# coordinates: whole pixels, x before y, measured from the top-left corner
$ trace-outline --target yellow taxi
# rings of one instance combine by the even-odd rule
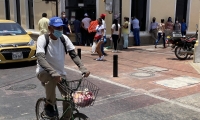
[[[13,21],[9,20],[0,20],[0,64],[9,63],[19,62],[32,61],[33,61],[34,64],[36,60],[37,59],[35,55],[36,53],[36,45],[34,41],[30,36],[31,32],[27,32],[17,23]]]

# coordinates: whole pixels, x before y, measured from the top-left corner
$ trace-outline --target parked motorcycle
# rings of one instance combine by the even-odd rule
[[[196,43],[196,41],[198,37],[198,24],[196,27],[196,31],[195,35],[193,35],[189,37],[184,36],[180,39],[178,39],[174,41],[173,40],[172,49],[176,48],[175,49],[175,55],[178,59],[183,60],[187,59],[188,57],[189,55],[189,57],[193,55],[194,53],[194,46]]]

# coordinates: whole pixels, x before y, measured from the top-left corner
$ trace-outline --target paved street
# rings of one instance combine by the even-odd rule
[[[91,71],[91,76],[87,79],[97,85],[100,89],[97,99],[94,106],[86,108],[80,109],[80,111],[86,114],[92,120],[200,120],[200,92],[200,85],[199,65],[192,62],[192,58],[184,61],[179,61],[169,47],[164,50],[160,44],[155,50],[154,46],[147,46],[131,47],[127,50],[123,50],[118,53],[112,53],[111,50],[106,50],[107,55],[104,61],[95,61],[94,59],[98,57],[96,54],[91,54],[91,47],[80,46],[76,46],[76,48],[81,48],[82,52],[82,60],[87,68]],[[35,70],[36,66],[32,66],[26,63],[19,63],[15,64],[12,64],[1,66],[0,71],[0,92],[1,96],[0,103],[0,120],[35,120],[35,104],[38,98],[44,97],[44,90],[35,76]],[[67,54],[66,59],[66,63],[65,67],[68,74],[68,79],[78,79],[81,77],[77,67]],[[113,54],[118,54],[118,77],[112,77],[113,73]],[[58,106],[61,110],[61,105],[59,102]],[[56,96],[60,97],[59,92]]]

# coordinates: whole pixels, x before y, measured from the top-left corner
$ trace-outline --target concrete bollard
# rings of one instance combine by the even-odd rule
[[[113,55],[113,77],[118,77],[118,55]]]

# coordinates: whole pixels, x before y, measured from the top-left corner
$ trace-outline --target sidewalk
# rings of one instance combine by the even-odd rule
[[[177,59],[173,52],[172,52],[170,47],[163,49],[161,45],[156,48],[152,45],[148,46],[143,46],[131,47],[127,50],[122,50],[117,53],[111,53],[112,49],[104,50],[109,55],[105,56],[105,61],[99,61],[93,60],[98,57],[97,54],[91,54],[91,47],[80,46],[76,46],[76,48],[81,48],[82,52],[81,57],[84,64],[91,72],[91,74],[108,80],[123,85],[139,90],[148,91],[155,91],[155,94],[168,99],[173,99],[185,96],[191,94],[198,93],[200,90],[199,80],[200,76],[198,72],[200,71],[200,64],[196,63],[192,63],[192,58],[188,60],[181,61]],[[113,55],[118,54],[118,77],[113,77]],[[73,69],[78,69],[76,65],[72,64],[70,57],[67,57],[66,65],[68,65]],[[176,81],[180,78],[186,81]],[[191,83],[191,79],[195,79],[196,81],[194,84],[193,80]]]

